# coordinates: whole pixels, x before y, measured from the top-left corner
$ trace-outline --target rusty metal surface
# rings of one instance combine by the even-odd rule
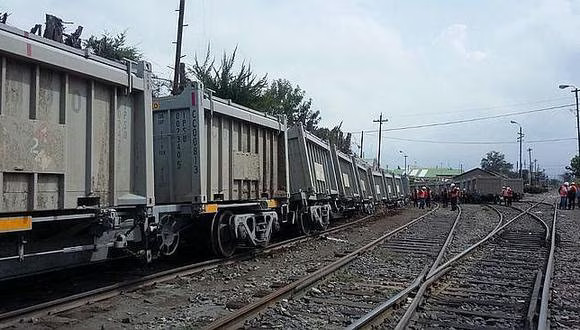
[[[135,171],[135,156],[146,154],[146,143],[133,143],[144,140],[134,135],[136,126],[143,133],[148,130],[144,117],[136,117],[137,113],[144,112],[143,105],[148,103],[140,99],[150,97],[139,91],[126,95],[124,89],[96,81],[89,76],[74,75],[28,60],[12,58],[3,54],[3,47],[0,45],[0,138],[0,212],[21,212],[37,210],[51,210],[78,207],[78,198],[86,196],[99,197],[101,206],[116,205],[120,196],[129,195],[148,195],[147,189],[136,190],[137,182],[146,182],[143,172]],[[95,62],[87,61],[88,66]]]

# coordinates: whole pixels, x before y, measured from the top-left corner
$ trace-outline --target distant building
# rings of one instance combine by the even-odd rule
[[[445,168],[413,168],[408,171],[408,175],[411,182],[423,183],[427,183],[444,182],[462,173],[461,169]],[[396,169],[392,171],[400,175],[404,174],[404,170],[400,169]]]

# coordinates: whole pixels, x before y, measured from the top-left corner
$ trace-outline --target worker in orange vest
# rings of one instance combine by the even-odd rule
[[[504,204],[505,205],[507,206],[506,199],[506,186],[503,186],[501,191],[500,200],[500,204],[501,206],[503,200]]]
[[[458,187],[457,188],[455,184],[451,184],[449,194],[450,195],[451,209],[453,211],[457,210],[457,206],[460,193],[460,191]]]
[[[506,200],[507,206],[511,206],[512,205],[513,195],[513,191],[511,187],[509,186],[507,186],[506,189]]]
[[[418,192],[417,194],[419,203],[419,208],[424,209],[425,207],[425,202],[427,195],[426,187],[422,187]]]

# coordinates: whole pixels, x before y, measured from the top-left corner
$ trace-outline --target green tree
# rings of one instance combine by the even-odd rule
[[[576,156],[571,159],[570,164],[569,166],[566,166],[566,168],[572,176],[577,177],[575,178],[580,178],[580,157],[578,156]]]
[[[482,169],[502,174],[511,176],[512,174],[513,164],[509,163],[505,160],[505,155],[497,151],[491,151],[486,154],[485,158],[481,158],[481,165]]]
[[[120,61],[124,59],[128,59],[133,61],[137,61],[141,60],[143,56],[139,49],[135,46],[127,45],[127,35],[125,31],[114,36],[113,36],[106,32],[101,35],[101,37],[92,36],[84,42],[84,48],[91,48],[96,55],[112,60]]]
[[[294,125],[302,122],[307,131],[315,132],[318,127],[320,119],[320,111],[316,111],[312,110],[312,98],[305,100],[305,91],[301,89],[298,85],[294,87],[287,79],[277,79],[271,83],[269,87],[262,96],[260,101],[256,104],[257,108],[267,113],[274,115],[286,115],[289,125]]]
[[[259,78],[253,71],[251,65],[244,60],[236,71],[236,66],[237,46],[231,54],[224,52],[219,67],[216,63],[216,59],[212,56],[210,46],[208,46],[207,52],[203,61],[200,61],[196,55],[194,64],[188,68],[189,73],[193,75],[204,84],[205,87],[214,91],[215,95],[221,98],[229,99],[238,104],[254,108],[261,102],[262,95],[264,90],[267,86],[267,74]]]
[[[339,150],[347,154],[352,154],[351,145],[351,140],[352,136],[350,132],[346,134],[341,130],[342,122],[338,125],[331,129],[325,128],[326,127],[319,128],[314,131],[314,134],[320,138],[334,145],[336,145]]]

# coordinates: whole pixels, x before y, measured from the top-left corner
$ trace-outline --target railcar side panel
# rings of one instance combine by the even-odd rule
[[[120,107],[115,106],[117,88],[113,86],[78,76],[27,63],[19,59],[2,57],[2,64],[6,73],[2,91],[2,105],[0,113],[0,171],[2,175],[2,196],[0,204],[0,212],[16,212],[76,208],[79,204],[79,198],[87,196],[97,197],[100,206],[110,206],[118,204],[117,197],[130,194],[142,196],[144,201],[148,193],[142,190],[137,191],[132,183],[145,180],[141,175],[133,170],[131,158],[138,149],[144,149],[145,142],[135,144],[132,129],[134,123],[132,98],[140,96],[121,96],[124,101]],[[147,153],[143,150],[139,154]]]
[[[358,190],[357,180],[354,167],[352,158],[349,156],[341,152],[334,146],[332,149],[333,154],[334,166],[338,184],[339,194],[341,197],[349,199],[357,198],[361,195]]]
[[[386,200],[387,198],[386,191],[387,191],[384,178],[380,170],[378,171],[374,171],[374,169],[371,173],[372,175],[376,199],[377,201]]]
[[[154,100],[154,146],[156,199],[160,203],[200,203],[254,200],[264,198],[286,197],[287,186],[286,163],[286,126],[282,119],[273,117],[231,104],[226,101],[204,95],[201,85],[193,82],[181,94]]]
[[[357,183],[359,187],[361,198],[368,200],[373,200],[374,198],[373,194],[372,181],[370,177],[368,169],[370,168],[370,165],[365,163],[361,160],[354,158],[353,160],[356,164]]]
[[[305,131],[301,124],[291,128],[288,133],[289,156],[292,161],[292,165],[290,168],[290,176],[291,192],[296,193],[302,190],[317,195],[321,194],[326,196],[338,194],[338,185],[330,146],[325,142],[310,133]]]

